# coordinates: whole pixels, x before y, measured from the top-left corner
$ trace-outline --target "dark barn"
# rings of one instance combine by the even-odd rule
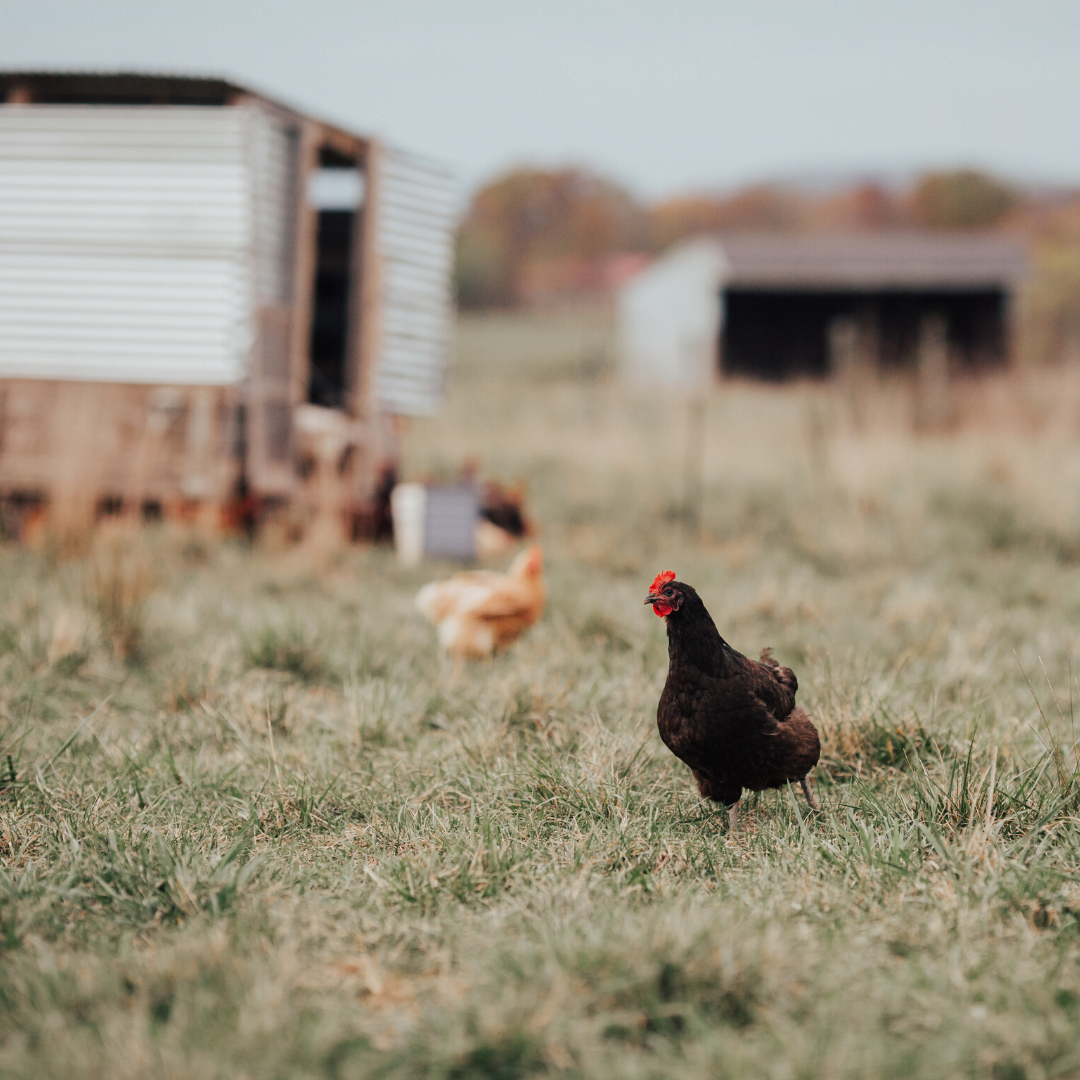
[[[828,377],[855,363],[885,370],[916,369],[927,350],[943,351],[952,372],[985,370],[1006,364],[1010,357],[1010,319],[1013,297],[1027,269],[1023,246],[1002,236],[896,233],[892,234],[814,235],[739,234],[693,241],[662,256],[627,286],[620,299],[623,354],[632,373],[647,380],[689,385],[719,375],[772,380]]]

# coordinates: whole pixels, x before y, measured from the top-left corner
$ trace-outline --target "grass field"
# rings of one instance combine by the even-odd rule
[[[700,520],[683,512],[687,403],[616,388],[603,320],[488,317],[463,322],[447,414],[413,426],[405,444],[409,475],[450,473],[470,454],[492,475],[526,479],[549,565],[550,603],[544,621],[505,655],[455,674],[410,606],[417,586],[448,567],[400,570],[387,550],[253,550],[165,530],[103,533],[83,559],[0,548],[0,1074],[4,1077],[497,1077],[990,1077],[1001,1080],[1080,1076],[1080,790],[1073,719],[1080,651],[1080,430],[1068,396],[1018,384],[983,392],[982,419],[945,436],[911,436],[897,391],[881,390],[856,424],[824,389],[722,387],[708,400]],[[788,790],[746,799],[742,834],[728,835],[724,810],[704,805],[655,732],[655,706],[667,668],[663,624],[641,605],[649,580],[668,567],[699,589],[726,638],[748,654],[767,644],[800,675],[800,695],[824,736],[816,817]]]

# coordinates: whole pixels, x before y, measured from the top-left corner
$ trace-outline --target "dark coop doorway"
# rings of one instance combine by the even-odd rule
[[[343,408],[347,402],[352,364],[349,344],[357,339],[356,326],[359,315],[354,299],[356,295],[357,253],[364,190],[363,175],[357,159],[324,147],[319,153],[319,168],[312,178],[308,194],[309,200],[317,211],[316,258],[310,341],[310,376],[308,399],[310,403],[333,408]]]

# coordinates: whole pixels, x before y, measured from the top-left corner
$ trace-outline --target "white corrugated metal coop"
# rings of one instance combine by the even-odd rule
[[[307,504],[317,513],[370,524],[381,477],[394,466],[394,417],[431,413],[441,402],[451,314],[449,286],[454,205],[448,173],[430,162],[327,124],[223,80],[161,76],[0,73],[0,358],[0,496],[9,510],[43,506],[75,515],[109,512],[257,514],[284,504]]]

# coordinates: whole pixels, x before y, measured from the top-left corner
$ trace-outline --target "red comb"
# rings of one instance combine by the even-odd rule
[[[650,593],[656,593],[667,583],[676,579],[676,572],[668,570],[660,573],[656,576],[650,587]]]

